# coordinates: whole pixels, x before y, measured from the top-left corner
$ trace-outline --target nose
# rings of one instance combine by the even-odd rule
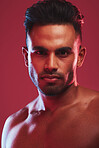
[[[50,53],[47,59],[46,60],[45,67],[44,68],[46,72],[51,73],[56,72],[58,68],[57,62],[57,58],[54,53]]]

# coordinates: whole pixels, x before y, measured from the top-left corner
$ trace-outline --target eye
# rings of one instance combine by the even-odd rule
[[[38,55],[43,55],[41,56],[46,55],[47,55],[47,52],[42,50],[37,50],[34,52]]]
[[[67,57],[70,52],[71,51],[65,50],[58,50],[60,51],[56,51],[56,55],[59,57],[65,58],[66,57]]]

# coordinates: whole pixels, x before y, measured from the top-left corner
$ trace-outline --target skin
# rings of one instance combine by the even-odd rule
[[[67,148],[99,148],[99,93],[95,91],[88,89],[82,87],[77,84],[76,73],[76,69],[81,66],[84,60],[85,54],[85,48],[80,48],[81,44],[80,37],[75,31],[72,25],[68,24],[66,25],[54,25],[38,26],[34,26],[32,30],[28,36],[27,41],[28,49],[23,47],[23,53],[25,61],[25,65],[28,66],[29,74],[31,79],[36,86],[38,90],[39,96],[25,107],[19,111],[8,118],[6,122],[3,130],[2,139],[2,148]]]

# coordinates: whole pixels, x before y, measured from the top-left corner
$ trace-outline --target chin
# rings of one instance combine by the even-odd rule
[[[63,86],[48,86],[44,88],[37,88],[41,91],[40,92],[47,96],[56,96],[61,94],[67,91],[69,87],[70,86],[65,86],[67,85]]]

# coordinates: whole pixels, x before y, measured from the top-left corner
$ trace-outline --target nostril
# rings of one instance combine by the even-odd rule
[[[43,70],[45,70],[45,72],[49,73],[53,73],[57,71],[57,68],[49,68],[47,67]]]

